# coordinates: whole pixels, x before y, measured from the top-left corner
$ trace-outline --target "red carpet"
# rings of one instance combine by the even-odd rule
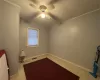
[[[29,64],[24,65],[25,75],[26,73],[26,79],[29,80],[79,80],[79,77],[65,69],[52,61],[46,58]]]

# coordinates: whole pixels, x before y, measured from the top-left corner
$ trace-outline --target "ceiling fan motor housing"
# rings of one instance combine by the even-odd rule
[[[39,7],[42,12],[45,12],[47,8],[45,5],[40,5],[40,7]]]

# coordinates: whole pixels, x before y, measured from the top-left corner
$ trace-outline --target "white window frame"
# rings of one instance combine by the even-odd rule
[[[30,27],[28,27],[27,30],[27,47],[38,47],[39,45],[39,29]],[[28,31],[29,29],[36,30],[38,33],[38,44],[36,45],[31,45],[33,46],[29,45],[28,44]]]

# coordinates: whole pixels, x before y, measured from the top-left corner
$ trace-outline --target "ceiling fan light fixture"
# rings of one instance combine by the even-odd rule
[[[47,8],[45,5],[40,5],[40,7],[39,7],[42,12],[45,12]]]
[[[46,16],[46,14],[45,13],[41,13],[41,18],[45,18]]]

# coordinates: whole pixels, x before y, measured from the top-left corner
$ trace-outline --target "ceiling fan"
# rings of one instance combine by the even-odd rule
[[[45,5],[43,4],[39,5],[39,2],[36,0],[30,0],[34,3],[29,5],[35,8],[38,8],[40,10],[36,12],[31,18],[37,17],[39,14],[41,17],[42,18],[46,18],[46,15],[50,16],[50,17],[56,21],[56,22],[61,24],[62,23],[60,19],[56,16],[51,13],[51,12],[48,11],[51,10],[55,8],[54,3],[58,2],[60,0],[53,0],[49,2],[49,3]],[[37,6],[38,5],[40,6]]]

